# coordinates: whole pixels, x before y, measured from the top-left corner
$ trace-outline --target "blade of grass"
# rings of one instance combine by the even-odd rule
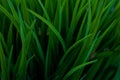
[[[32,32],[33,37],[35,40],[38,50],[40,59],[41,59],[44,64],[44,55],[43,50],[40,43],[39,42],[38,38],[35,32]]]
[[[53,59],[52,54],[53,56],[52,51],[52,49],[54,45],[53,42],[53,34],[50,33],[50,35],[48,43],[46,55],[45,66],[45,79],[47,80],[48,79],[50,74],[50,70],[52,67],[51,68],[52,64],[51,66],[52,62],[52,57]]]
[[[13,34],[12,27],[13,29],[13,23],[11,23],[9,29],[7,37],[7,44],[8,48],[10,48],[12,44]]]
[[[59,28],[59,32],[61,32],[62,24],[62,9],[61,4],[61,0],[58,0],[58,5],[59,9],[58,7],[59,11],[59,14],[58,12],[59,16],[59,22],[58,26]]]
[[[29,12],[44,22],[44,23],[48,25],[48,26],[54,33],[57,37],[61,43],[64,51],[66,51],[65,43],[63,39],[60,34],[51,23],[44,18],[38,14],[31,10],[28,10]]]
[[[22,4],[21,9],[21,10],[23,17],[23,18],[28,24],[29,26],[30,24],[30,19],[28,18],[30,18],[29,15],[29,14],[27,10],[27,3],[26,2],[28,1],[24,0],[21,0],[21,6]]]
[[[8,9],[5,9],[0,3],[0,11],[2,11],[11,21],[12,22],[13,22],[17,30],[18,31],[19,31],[19,27],[18,27],[16,22],[14,18],[7,10]]]
[[[48,21],[51,21],[49,16],[44,6],[41,1],[42,0],[38,0],[38,2],[42,8],[46,17]]]
[[[27,23],[25,23],[27,27],[29,30],[30,31],[31,31],[33,37],[36,43],[38,50],[38,54],[41,61],[42,59],[42,63],[44,63],[44,53],[38,38],[36,32],[34,30],[35,25],[36,21],[36,18],[32,23],[30,27],[28,27]]]
[[[88,65],[96,62],[98,60],[92,60],[94,61],[90,61],[86,63],[79,65],[71,69],[63,78],[63,80],[66,80],[75,72]]]
[[[81,55],[77,58],[75,63],[74,66],[77,65],[81,64],[78,62],[81,60],[82,57],[82,62],[81,63],[84,63],[89,59],[90,55],[94,49],[96,42],[100,33],[99,31],[95,38],[91,44],[91,46],[86,54],[85,54],[81,56]],[[84,69],[83,67],[82,69],[77,71],[76,74],[74,74],[72,78],[74,79],[78,79],[81,75]],[[78,77],[78,75],[79,75],[79,76]]]
[[[95,47],[99,47],[98,46],[103,38],[104,38],[106,34],[112,30],[112,29],[116,24],[117,20],[114,20],[110,25],[103,33],[99,38],[97,42]]]
[[[85,22],[87,15],[87,13],[86,13],[83,20],[78,32],[77,36],[76,41],[80,39],[81,36],[82,38],[82,32],[84,28]]]
[[[4,48],[6,53],[7,53],[8,56],[9,52],[7,45],[3,36],[1,32],[0,33],[0,38],[1,44],[2,44]]]
[[[86,2],[86,5],[81,8],[77,13],[77,10],[75,6],[75,12],[74,10],[72,20],[70,24],[70,28],[66,38],[66,42],[69,42],[70,43],[75,29],[82,14],[87,7],[88,4]],[[78,1],[79,1],[80,0],[78,0]],[[77,2],[77,4],[78,4],[78,3]],[[68,43],[68,45],[69,45],[69,44]]]
[[[88,35],[81,39],[75,42],[71,47],[67,49],[65,53],[62,57],[60,62],[59,65],[62,64],[65,58],[72,49],[74,48],[87,38],[89,38],[91,35],[92,34]]]
[[[119,73],[120,75],[120,63],[119,66],[115,75],[113,79],[115,80],[119,80],[120,78]]]
[[[2,45],[0,40],[0,57],[1,69],[2,79],[5,80],[9,80],[8,72],[7,67],[6,60],[3,50]]]
[[[28,67],[30,62],[35,56],[36,55],[31,56],[27,61],[26,66],[26,71]]]
[[[8,58],[8,72],[10,75],[10,71],[13,63],[12,62],[13,49],[13,45],[10,50],[10,52]]]
[[[19,22],[20,24],[20,35],[22,43],[22,47],[21,51],[20,55],[21,53],[20,60],[17,74],[17,78],[18,80],[22,79],[26,79],[25,69],[26,59],[26,55],[25,51],[26,53],[25,49],[26,51],[25,47],[26,49],[25,44],[26,46],[25,39],[25,35],[23,27],[24,27],[23,21],[20,10],[18,7]]]
[[[19,22],[19,18],[15,9],[11,1],[9,0],[8,1],[8,3],[11,10],[13,16],[16,21]]]

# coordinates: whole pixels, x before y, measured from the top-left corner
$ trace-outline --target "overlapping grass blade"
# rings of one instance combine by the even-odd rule
[[[38,0],[39,3],[43,10],[46,17],[48,21],[51,21],[49,16],[46,10],[41,1],[42,0]]]
[[[13,23],[18,31],[19,31],[19,27],[18,27],[16,22],[14,18],[4,7],[0,4],[0,11],[1,11],[12,21],[10,22],[14,22]]]
[[[36,42],[38,48],[39,54],[39,56],[43,63],[44,63],[44,56],[42,48],[40,43],[39,42],[39,41],[36,34],[34,33],[36,32],[32,32],[32,34]]]
[[[95,61],[92,61],[79,65],[72,69],[64,76],[63,80],[65,80],[69,78],[73,73],[80,69],[84,67],[97,61],[98,60],[93,60]]]
[[[87,38],[91,36],[92,35],[88,35],[83,38],[75,42],[71,47],[67,49],[65,53],[61,59],[60,63],[58,64],[62,64],[63,62],[63,61],[70,51],[78,45]]]
[[[54,33],[57,37],[61,43],[63,47],[63,50],[66,51],[65,43],[63,39],[59,33],[51,23],[44,18],[38,14],[31,10],[28,10],[28,11],[37,17],[41,20],[46,24],[48,25],[48,26]]]
[[[0,46],[0,79],[3,80],[34,80],[38,79],[45,80],[69,80],[67,79],[74,80],[100,80],[104,78],[106,80],[112,79],[115,80],[119,80],[120,68],[119,59],[120,61],[120,15],[119,17],[120,11],[120,0],[0,0]]]
[[[21,9],[21,10],[23,17],[23,18],[26,22],[26,23],[30,25],[30,19],[28,18],[30,18],[29,15],[28,11],[27,10],[27,3],[26,2],[28,1],[24,0],[21,0],[21,6],[22,4]]]
[[[15,9],[11,1],[9,0],[8,1],[8,3],[11,10],[13,16],[16,21],[19,22],[19,18]]]

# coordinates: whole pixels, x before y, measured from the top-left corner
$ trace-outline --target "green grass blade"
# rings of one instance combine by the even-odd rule
[[[75,42],[71,47],[67,49],[61,60],[59,64],[62,64],[65,58],[73,48],[74,48],[87,38],[89,38],[91,35],[92,34],[88,35],[81,39]]]
[[[42,48],[40,43],[39,42],[37,35],[36,36],[35,32],[32,32],[32,34],[36,42],[38,48],[39,54],[39,56],[43,63],[44,63],[44,56]]]
[[[12,22],[13,22],[17,30],[19,31],[19,27],[17,26],[17,22],[16,24],[14,17],[3,7],[0,3],[0,11],[2,11],[11,21]]]
[[[41,1],[42,0],[38,0],[39,3],[43,10],[46,17],[49,22],[50,20],[50,18],[44,6]]]
[[[0,33],[0,39],[1,43],[3,46],[5,50],[5,51],[7,54],[8,56],[9,51],[7,45],[3,36],[1,32]]]
[[[46,24],[48,25],[48,26],[54,33],[57,37],[61,43],[63,47],[63,50],[66,51],[65,43],[63,39],[59,33],[51,23],[44,18],[38,14],[31,10],[27,10],[41,20]]]
[[[108,32],[110,32],[115,25],[117,21],[118,20],[114,20],[110,25],[99,38],[96,44],[96,48],[100,43],[101,41],[105,36]]]
[[[8,58],[8,72],[10,75],[10,71],[13,63],[12,62],[13,49],[13,47],[12,45]]]
[[[15,9],[11,1],[9,0],[8,1],[8,3],[11,10],[12,14],[16,21],[19,21],[19,18]]]
[[[120,63],[119,66],[115,75],[113,79],[115,80],[119,80],[120,78],[119,73],[120,75]]]
[[[87,15],[87,13],[86,13],[83,20],[78,32],[77,36],[76,41],[79,40],[82,35],[83,27],[84,29],[85,22]]]
[[[7,67],[6,60],[3,50],[2,45],[0,40],[0,57],[1,69],[2,73],[1,71],[2,75],[2,79],[5,80],[9,80],[8,72]]]
[[[7,44],[8,48],[10,48],[12,44],[13,34],[12,27],[13,29],[13,23],[11,23],[9,29],[7,37]]]
[[[62,24],[62,9],[61,4],[61,0],[58,0],[58,5],[59,9],[58,7],[59,11],[59,14],[58,12],[59,16],[59,25],[58,23],[59,28],[59,32],[61,32]]]
[[[27,10],[27,1],[25,0],[18,0],[21,1],[21,6],[22,4],[21,9],[21,10],[23,17],[23,18],[30,26],[30,21],[29,17],[30,19],[29,14]]]
[[[96,62],[98,60],[95,60],[88,62],[77,66],[73,68],[64,76],[63,80],[66,80],[67,79],[75,72],[88,65]]]

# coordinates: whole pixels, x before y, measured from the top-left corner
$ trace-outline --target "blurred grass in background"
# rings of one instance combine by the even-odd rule
[[[0,76],[1,80],[120,80],[120,49],[120,0],[0,0]]]

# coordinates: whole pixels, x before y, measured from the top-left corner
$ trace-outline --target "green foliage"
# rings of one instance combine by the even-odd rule
[[[0,79],[3,80],[61,80],[119,80],[120,78],[119,74],[120,74],[120,28],[120,0],[0,0]]]

